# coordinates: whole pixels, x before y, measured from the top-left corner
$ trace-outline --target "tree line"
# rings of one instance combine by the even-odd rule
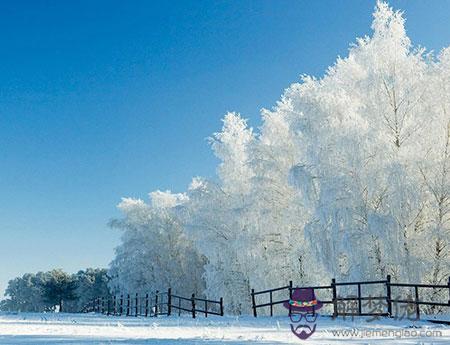
[[[108,282],[109,280],[106,269],[92,268],[88,268],[85,270],[81,270],[74,274],[67,273],[60,269],[55,269],[47,272],[27,273],[22,276],[10,280],[5,291],[5,299],[0,302],[0,309],[4,311],[39,312],[59,311],[60,312],[80,312],[89,301],[98,296],[109,296]]]
[[[150,194],[150,201],[125,197],[118,206],[125,216],[111,223],[124,234],[110,268],[111,288],[115,291],[165,290],[169,285],[180,295],[185,291],[201,293],[212,299],[225,298],[228,313],[249,313],[251,287],[269,288],[290,280],[302,285],[327,283],[333,277],[342,281],[376,280],[391,275],[395,281],[446,284],[450,270],[450,46],[435,54],[412,44],[405,31],[405,20],[402,13],[379,1],[373,14],[372,33],[357,40],[350,46],[347,57],[339,57],[322,77],[304,76],[288,88],[273,108],[261,110],[261,127],[254,131],[239,113],[229,113],[224,117],[222,130],[210,138],[212,150],[219,160],[217,179],[195,177],[185,192],[155,191]],[[434,290],[429,299],[446,298],[445,292]]]

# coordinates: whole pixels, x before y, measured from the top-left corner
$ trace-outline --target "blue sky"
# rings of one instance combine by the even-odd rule
[[[71,272],[90,266],[107,266],[119,241],[119,233],[106,227],[108,220],[119,215],[115,207],[122,196],[146,198],[148,192],[158,189],[180,192],[185,190],[193,175],[214,177],[217,162],[204,139],[221,128],[221,118],[226,111],[240,111],[255,128],[259,125],[259,108],[273,106],[285,88],[303,73],[320,76],[338,55],[345,56],[349,45],[358,36],[370,33],[371,15],[375,1],[159,1],[36,1],[0,1],[0,264],[0,290],[4,289],[8,280],[20,274],[59,267]],[[437,51],[450,44],[450,1],[407,1],[390,1],[394,7],[406,10],[407,30],[413,42]]]

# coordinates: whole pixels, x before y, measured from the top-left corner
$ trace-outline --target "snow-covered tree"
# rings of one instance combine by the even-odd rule
[[[136,289],[173,284],[185,274],[184,262],[195,262],[190,282],[205,280],[204,293],[212,297],[224,296],[228,313],[248,313],[250,287],[261,289],[284,284],[291,278],[297,284],[329,282],[332,277],[342,280],[385,278],[388,273],[396,280],[442,283],[449,274],[450,200],[449,166],[450,80],[450,48],[444,49],[437,57],[423,48],[414,46],[406,34],[403,13],[393,10],[386,2],[378,1],[375,9],[371,35],[359,39],[351,46],[347,57],[338,59],[321,78],[306,76],[286,89],[274,108],[262,111],[262,126],[255,133],[238,113],[225,114],[222,131],[214,134],[211,140],[212,149],[220,161],[217,181],[194,178],[186,194],[152,193],[152,206],[135,199],[124,199],[120,206],[127,217],[113,224],[124,230],[123,241],[112,264],[113,281],[119,288]],[[178,248],[174,256],[167,248]]]
[[[81,312],[85,306],[95,298],[101,296],[108,297],[109,291],[107,284],[109,280],[106,269],[97,269],[89,268],[85,270],[81,270],[75,274],[68,274],[60,269],[56,269],[46,272],[28,273],[9,281],[8,286],[5,292],[6,299],[4,299],[0,305],[0,310],[17,311],[30,311],[34,312],[53,311],[57,309],[61,312]]]
[[[91,268],[86,268],[88,269],[78,271],[78,272],[72,276],[76,283],[75,294],[77,298],[73,301],[66,303],[65,310],[72,312],[78,312],[83,311],[83,309],[91,303],[93,299],[100,297],[108,298],[110,294],[108,285],[109,277],[107,273],[107,269]]]
[[[250,182],[254,174],[249,164],[249,148],[254,139],[252,129],[247,127],[246,121],[242,119],[240,115],[235,113],[228,113],[224,118],[222,131],[216,134],[210,139],[212,147],[216,155],[221,161],[218,170],[220,184],[198,178],[193,180],[189,189],[189,202],[186,206],[187,216],[185,223],[190,234],[200,252],[208,258],[208,262],[205,267],[206,295],[211,298],[217,298],[222,296],[227,300],[226,312],[241,313],[249,306],[249,298],[250,288],[248,259],[252,256],[251,247],[251,239],[248,232],[250,219],[247,214],[251,186]]]
[[[2,301],[1,310],[40,312],[50,310],[53,305],[45,300],[43,296],[43,286],[45,282],[49,277],[49,273],[39,272],[37,274],[31,273],[27,273],[20,277],[15,278],[9,281],[5,291],[5,295],[7,298]]]
[[[116,256],[111,264],[110,273],[111,278],[110,285],[113,293],[145,293],[157,290],[164,291],[171,287],[174,293],[204,293],[204,284],[202,278],[204,260],[192,245],[191,240],[187,238],[177,215],[177,206],[186,201],[186,195],[157,191],[150,194],[152,203],[148,204],[138,199],[124,198],[118,207],[125,214],[125,218],[112,221],[110,225],[123,231],[122,244],[116,248]]]

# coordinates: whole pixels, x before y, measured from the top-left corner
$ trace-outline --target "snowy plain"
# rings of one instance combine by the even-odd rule
[[[232,345],[245,344],[363,344],[450,344],[450,326],[421,321],[417,322],[406,320],[401,321],[382,319],[369,322],[363,318],[333,320],[327,317],[321,317],[317,322],[317,331],[305,342],[291,334],[288,317],[260,317],[256,319],[251,317],[213,317],[192,319],[187,316],[178,316],[153,318],[118,317],[88,314],[55,314],[20,313],[16,314],[0,314],[0,344],[86,344],[155,344],[159,345],[178,344],[228,344]],[[359,332],[381,330],[400,332],[404,331],[433,333],[437,336],[402,337],[390,336],[386,337],[378,336],[370,337],[358,335],[348,336],[332,334],[337,330],[345,330]]]

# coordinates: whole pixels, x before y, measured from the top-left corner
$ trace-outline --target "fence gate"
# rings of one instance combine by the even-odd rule
[[[332,281],[331,286],[333,293],[333,297],[332,301],[333,305],[333,317],[342,316],[372,316],[376,317],[383,316],[387,316],[391,315],[390,304],[391,297],[390,294],[389,276],[387,280],[371,281],[347,282],[341,282],[337,283],[334,278]]]

